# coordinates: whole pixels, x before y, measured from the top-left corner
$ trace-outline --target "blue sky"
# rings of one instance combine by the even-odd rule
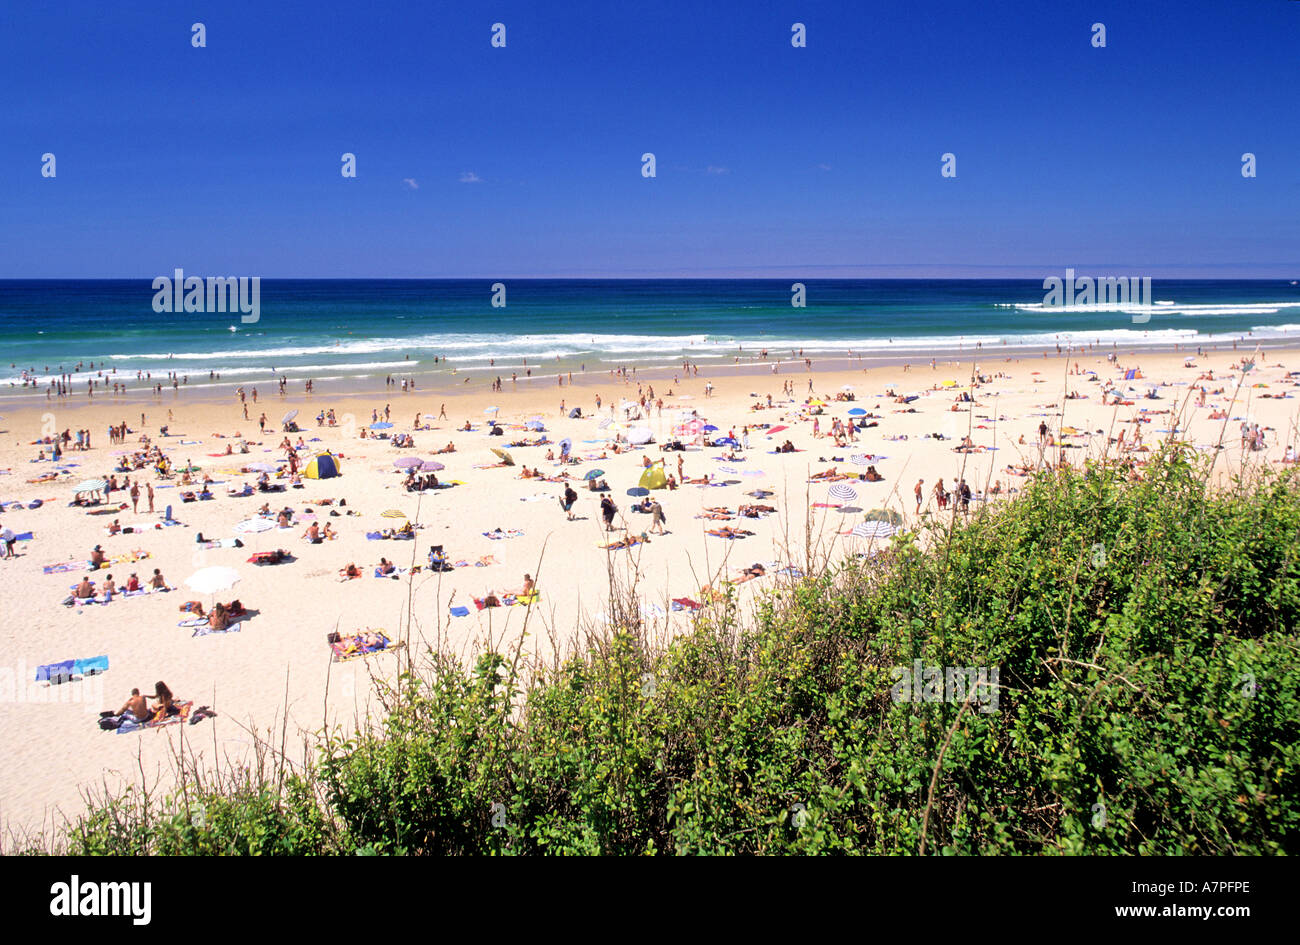
[[[1073,265],[1157,276],[1300,276],[1300,1],[1268,0],[1113,2],[874,2],[444,3],[68,2],[6,4],[0,15],[0,277],[151,277],[181,267],[188,272],[276,277],[775,276],[1041,276]],[[1257,154],[1258,178],[1242,179],[1241,154]],[[340,176],[342,153],[357,154],[357,179]],[[792,23],[806,23],[808,48],[790,46]],[[641,177],[640,155],[656,153],[658,177]],[[1090,46],[1090,25],[1106,24],[1107,49]],[[957,178],[940,177],[942,153],[956,154]],[[207,48],[190,46],[190,25],[206,24]],[[506,49],[490,47],[492,23],[506,24]],[[56,154],[57,178],[40,177],[43,153]]]

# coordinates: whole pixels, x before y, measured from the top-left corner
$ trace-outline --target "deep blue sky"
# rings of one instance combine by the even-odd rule
[[[1089,266],[1151,276],[1300,276],[1300,3],[1287,0],[928,2],[387,3],[9,1],[0,11],[0,277],[151,277],[181,267],[191,274],[333,277],[1032,275]],[[208,48],[190,47],[190,23],[207,24]],[[358,179],[340,177],[342,152],[358,155]],[[1258,179],[1240,177],[1243,151],[1258,155]],[[658,179],[640,177],[642,152],[657,154]],[[957,154],[957,179],[940,178],[941,153]],[[1090,24],[1106,23],[1108,48],[1090,47]],[[492,22],[507,24],[507,48],[490,48]],[[808,48],[791,48],[790,25],[807,24]],[[40,177],[40,155],[57,154],[57,179]]]

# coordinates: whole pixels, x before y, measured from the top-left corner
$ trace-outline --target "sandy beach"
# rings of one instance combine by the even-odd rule
[[[1215,471],[1226,478],[1247,464],[1280,463],[1297,438],[1300,350],[1266,349],[1243,377],[1244,348],[1190,358],[1187,351],[1093,353],[868,367],[785,364],[778,373],[713,370],[687,378],[586,376],[562,386],[537,383],[490,391],[482,378],[456,393],[392,389],[304,392],[296,379],[282,397],[267,383],[246,419],[238,398],[214,401],[180,392],[10,401],[0,422],[0,527],[24,536],[0,567],[0,721],[0,818],[8,831],[38,830],[80,810],[82,792],[104,785],[167,783],[182,744],[205,764],[243,755],[261,732],[299,758],[304,733],[356,722],[373,705],[371,675],[392,679],[405,658],[400,648],[336,662],[327,635],[381,630],[417,661],[426,647],[512,646],[522,638],[529,657],[548,661],[584,626],[597,626],[608,609],[610,574],[635,585],[646,618],[663,634],[688,626],[693,611],[672,601],[707,602],[706,586],[732,580],[746,596],[804,566],[805,522],[834,554],[868,553],[883,540],[845,534],[876,510],[893,510],[906,528],[919,519],[913,488],[923,479],[921,516],[962,514],[936,505],[935,484],[969,483],[973,507],[1015,495],[1025,469],[1128,452],[1138,461],[1170,436],[1219,455]],[[163,449],[173,467],[196,466],[194,487],[145,467],[128,476],[155,489],[154,512],[121,490],[97,506],[70,505],[79,482],[114,475],[119,453],[143,449],[142,436]],[[134,686],[150,694],[159,679],[180,698],[218,713],[203,721],[123,733],[99,729],[99,712],[120,709]],[[235,498],[228,491],[258,481],[252,463],[284,464],[286,435],[304,463],[323,450],[338,457],[342,475]],[[124,587],[133,572],[145,583],[157,568],[174,590],[69,606],[62,603],[83,577]],[[238,598],[250,612],[236,632],[195,636],[180,605]],[[661,535],[626,490],[637,485],[647,460],[697,483],[652,491],[667,518]],[[33,681],[38,665],[107,655],[109,671],[53,686]],[[692,433],[683,452],[661,450],[692,410],[712,439],[734,431],[741,448],[700,447]],[[413,456],[442,463],[441,489],[409,492],[394,461]],[[202,567],[236,568],[240,583],[215,595],[188,589],[183,582]],[[64,452],[57,475],[41,437],[66,430],[89,429],[92,448]],[[535,604],[478,609],[474,599],[520,591],[528,574],[541,595]],[[237,532],[264,505],[294,512],[290,528]],[[618,509],[611,532],[584,477],[595,468]],[[654,442],[613,452],[614,439],[637,427],[650,428]],[[853,411],[864,427],[838,446],[829,431]],[[567,472],[578,495],[572,522],[559,505]],[[250,556],[280,548],[293,556],[281,565],[254,565]],[[181,501],[207,474],[213,479],[211,501]],[[410,520],[415,540],[369,539]],[[1262,429],[1263,449],[1243,449],[1242,423]],[[428,553],[435,544],[444,548],[451,570],[430,571]],[[367,428],[388,404],[392,426],[378,439]],[[338,535],[315,544],[302,537],[313,521]],[[278,419],[295,408],[301,432],[284,433]],[[648,400],[645,416],[628,418],[620,404]],[[558,443],[567,437],[578,464],[560,464]],[[110,560],[92,573],[86,562],[97,544]],[[393,578],[374,575],[382,557],[404,570]],[[626,550],[603,546],[645,533],[649,540]],[[742,503],[772,507],[755,518],[736,515]],[[124,442],[109,443],[107,427],[126,422]],[[735,539],[708,534],[724,527],[751,532]],[[332,409],[338,425],[318,425],[316,416]],[[412,434],[414,448],[392,445],[396,434]],[[809,480],[832,469],[853,478]],[[350,563],[361,572],[354,580],[339,574]],[[179,525],[160,524],[167,505]],[[115,519],[131,533],[108,534]],[[797,452],[775,453],[788,439]],[[882,480],[859,479],[871,467]]]

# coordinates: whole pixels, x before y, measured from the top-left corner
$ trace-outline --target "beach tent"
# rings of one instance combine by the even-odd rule
[[[310,460],[304,470],[303,474],[306,478],[319,479],[325,479],[332,478],[341,474],[341,469],[338,459],[331,453],[326,451],[317,454],[314,458]]]
[[[639,481],[639,487],[652,490],[665,488],[667,484],[667,479],[662,462],[645,469]]]

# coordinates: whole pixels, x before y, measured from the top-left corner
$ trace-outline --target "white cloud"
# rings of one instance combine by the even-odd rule
[[[419,184],[415,179],[411,178],[404,178],[402,182],[411,190],[415,190],[419,189]]]
[[[730,169],[724,166],[709,165],[706,169],[706,173],[714,175],[722,175],[730,173]]]
[[[828,164],[824,163],[820,163],[816,165],[817,169],[824,171],[830,171],[832,167]]]
[[[459,180],[462,183],[477,183],[482,181],[482,178],[472,171],[466,171],[461,173]]]

